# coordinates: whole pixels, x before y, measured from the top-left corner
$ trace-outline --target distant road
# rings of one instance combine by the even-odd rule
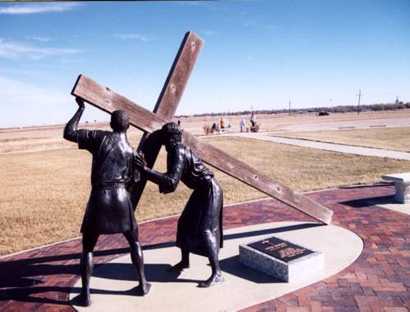
[[[395,127],[410,127],[410,117],[406,118],[398,118],[394,119],[390,118],[370,119],[366,120],[347,120],[339,121],[325,122],[319,118],[317,119],[317,123],[304,123],[284,125],[278,130],[283,131],[300,132],[307,131],[342,130],[357,129],[378,128],[382,128],[386,127],[390,128]]]
[[[361,147],[342,144],[326,143],[302,139],[294,139],[278,137],[265,134],[261,133],[238,133],[234,134],[226,134],[226,136],[233,136],[249,138],[265,141],[276,143],[293,145],[324,150],[342,153],[352,154],[364,156],[369,156],[402,160],[410,160],[410,153],[396,151],[384,149]]]

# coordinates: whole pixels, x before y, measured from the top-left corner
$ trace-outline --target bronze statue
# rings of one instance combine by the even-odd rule
[[[181,261],[172,268],[178,272],[189,267],[189,252],[208,257],[211,265],[212,271],[210,278],[199,283],[198,287],[206,287],[223,282],[218,256],[219,250],[223,244],[222,214],[223,200],[223,193],[213,174],[192,151],[189,147],[182,144],[182,130],[174,123],[167,123],[162,128],[150,135],[160,140],[167,150],[167,172],[163,174],[149,168],[141,161],[136,161],[136,165],[144,171],[149,180],[159,185],[160,193],[174,192],[180,180],[194,191],[188,201],[178,222],[176,245],[181,249]],[[143,146],[141,151],[145,154],[148,149]]]
[[[86,306],[90,305],[90,291],[89,282],[93,267],[92,260],[92,254],[98,238],[100,234],[123,233],[129,244],[132,262],[136,268],[139,284],[136,289],[139,294],[144,295],[148,293],[151,286],[146,280],[144,272],[143,255],[138,239],[138,229],[128,189],[132,184],[138,182],[139,175],[133,165],[133,160],[138,159],[138,155],[134,155],[126,135],[129,124],[128,114],[124,111],[118,110],[113,112],[110,125],[113,131],[89,130],[82,129],[77,130],[78,124],[85,107],[84,103],[80,98],[76,98],[79,108],[72,118],[67,124],[64,130],[64,138],[73,142],[77,142],[80,149],[86,149],[93,155],[91,180],[92,189],[81,228],[83,249],[80,264],[82,283],[82,289],[79,298],[81,304]]]

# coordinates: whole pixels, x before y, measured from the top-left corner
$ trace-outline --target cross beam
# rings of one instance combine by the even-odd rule
[[[322,222],[327,224],[331,222],[332,211],[309,198],[301,194],[293,192],[290,188],[274,181],[243,162],[236,159],[212,145],[202,142],[184,130],[184,143],[192,149],[203,161],[229,175],[270,196],[277,199]],[[82,75],[80,75],[71,94],[81,98],[92,105],[105,111],[111,114],[114,110],[121,109],[127,111],[130,119],[130,124],[145,132],[151,133],[170,120],[165,119],[139,106],[133,102],[109,89],[98,84],[94,81]]]
[[[187,33],[172,67],[153,113],[139,106],[135,103],[106,87],[100,85],[88,77],[80,75],[72,91],[73,95],[81,98],[92,105],[109,113],[119,109],[127,111],[130,119],[130,124],[138,128],[146,133],[150,133],[162,127],[164,123],[171,121],[193,66],[193,61],[196,57],[202,42],[196,36],[192,36],[193,40],[189,40],[191,33]],[[234,158],[216,147],[200,141],[184,130],[183,140],[203,161],[229,175],[266,194],[308,215],[325,224],[330,224],[333,212],[325,207],[300,193],[296,193],[286,186],[276,182],[264,175],[245,163]],[[138,191],[138,195],[135,204],[142,193],[145,183]],[[152,147],[158,152],[160,147]],[[155,162],[156,154],[155,156],[150,165]]]
[[[195,34],[191,32],[187,32],[182,41],[179,49],[165,82],[153,111],[155,115],[166,120],[172,119],[175,113],[181,97],[200,51],[203,45],[202,40]],[[138,149],[144,153],[146,162],[148,167],[153,168],[155,162],[160,152],[161,146],[156,143],[159,141],[152,137],[149,139],[149,134],[145,132],[140,142]],[[131,196],[133,204],[135,209],[141,197],[147,182],[146,178],[139,183]]]
[[[202,41],[194,32],[187,32],[184,37],[160,94],[154,109],[155,116],[162,120],[158,122],[163,124],[163,120],[170,120],[174,115],[196,60],[203,45]],[[144,134],[137,149],[144,152],[146,162],[148,167],[152,168],[159,154],[161,147],[157,142],[154,137],[148,135],[148,132],[144,131]],[[131,191],[131,199],[135,210],[139,201],[146,186],[147,180],[143,178]],[[124,101],[125,108],[128,112],[131,108],[136,108],[133,103],[128,103],[126,99],[122,97],[114,100]],[[147,120],[142,111],[135,110],[135,116],[143,117],[138,121]],[[87,86],[93,88],[98,92],[98,85],[92,83]],[[82,79],[80,75],[78,80]],[[106,89],[108,94],[110,90]]]

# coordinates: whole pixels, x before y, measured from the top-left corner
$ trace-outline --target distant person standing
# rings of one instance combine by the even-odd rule
[[[215,121],[212,125],[211,130],[211,134],[213,134],[215,132],[219,132],[219,130]]]
[[[225,122],[222,116],[220,119],[220,131],[223,131],[225,128]]]
[[[246,130],[246,123],[244,118],[242,117],[241,116],[240,123],[240,132],[245,132]]]
[[[253,111],[251,114],[250,120],[251,126],[251,127],[255,127],[256,125],[256,117]]]

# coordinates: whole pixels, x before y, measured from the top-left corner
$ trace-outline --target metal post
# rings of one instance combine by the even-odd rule
[[[361,113],[360,112],[360,103],[362,92],[361,94],[361,89],[359,89],[358,97],[357,108],[357,114]]]

